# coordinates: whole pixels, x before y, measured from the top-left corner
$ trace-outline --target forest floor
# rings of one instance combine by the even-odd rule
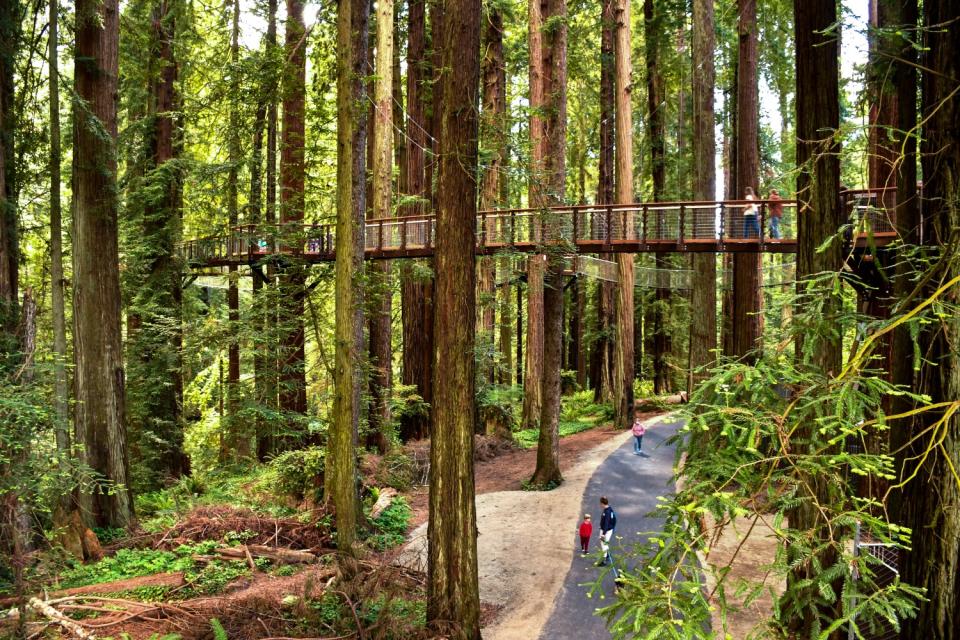
[[[528,640],[538,636],[551,611],[553,602],[567,575],[573,554],[575,532],[587,483],[607,457],[626,442],[630,435],[629,431],[612,429],[606,426],[562,438],[560,442],[561,464],[564,480],[559,487],[550,491],[523,491],[523,485],[535,468],[536,450],[513,451],[486,462],[478,462],[476,469],[477,485],[478,551],[481,599],[487,608],[497,609],[497,615],[484,629],[484,638],[488,640]],[[426,510],[422,507],[415,510],[421,524],[410,534],[410,542],[404,550],[401,563],[412,568],[424,568],[426,553]],[[661,412],[651,412],[641,417],[649,420]]]

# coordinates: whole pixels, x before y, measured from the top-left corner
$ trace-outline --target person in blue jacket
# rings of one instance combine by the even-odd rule
[[[602,566],[613,562],[609,552],[609,545],[615,530],[617,517],[614,509],[610,506],[607,497],[603,496],[599,499],[602,510],[600,522],[600,545],[604,555],[602,560],[597,566]]]

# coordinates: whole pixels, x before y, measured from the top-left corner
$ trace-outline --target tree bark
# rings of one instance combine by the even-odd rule
[[[394,149],[393,122],[393,70],[394,0],[377,0],[377,39],[375,69],[372,177],[372,219],[392,218],[392,174]],[[370,293],[369,348],[371,363],[370,389],[371,397],[369,417],[370,439],[368,443],[383,454],[389,446],[391,422],[390,411],[390,398],[392,383],[392,346],[390,266],[389,261],[373,261],[369,268]]]
[[[654,202],[661,202],[665,193],[666,169],[665,144],[666,131],[664,117],[665,82],[659,61],[659,53],[662,45],[660,34],[662,30],[660,16],[656,10],[654,0],[644,0],[644,12],[647,82],[647,129],[650,141],[651,169]],[[654,381],[654,392],[659,395],[669,390],[669,371],[667,359],[671,349],[672,340],[666,329],[666,318],[670,304],[671,295],[668,278],[666,284],[660,274],[670,268],[670,261],[665,255],[658,253],[655,257],[655,267],[659,270],[653,311],[652,346]]]
[[[831,0],[795,0],[796,78],[797,111],[798,221],[797,286],[799,295],[825,297],[823,322],[830,322],[842,305],[839,295],[821,290],[807,292],[805,279],[820,272],[838,273],[842,267],[842,248],[836,242],[823,252],[817,249],[836,232],[841,222],[839,191],[840,172],[838,131],[840,123],[839,106],[839,35],[831,30],[837,19],[836,3]],[[789,515],[790,526],[797,530],[811,532],[815,544],[831,535],[817,505],[831,502],[831,488],[820,476],[804,477],[806,500]],[[808,335],[798,337],[796,353],[809,365],[829,376],[838,373],[841,362],[842,347],[840,333],[824,335]],[[802,637],[809,637],[819,625],[819,614],[834,620],[841,612],[840,592],[838,587],[836,602],[824,602],[815,593],[812,597],[817,604],[788,621],[788,626]],[[817,449],[826,446],[812,424],[799,429],[794,436],[799,446]],[[792,583],[809,579],[821,569],[808,562],[797,566],[787,578]],[[830,567],[836,560],[834,551],[828,549],[819,557],[822,567]]]
[[[868,161],[868,183],[870,188],[896,187],[895,168],[900,155],[900,146],[896,144],[895,130],[898,125],[898,91],[895,83],[896,75],[894,69],[896,62],[895,56],[900,53],[897,41],[900,36],[886,31],[900,13],[899,6],[903,0],[869,0],[869,23],[871,30],[869,39],[870,57],[867,75],[869,106]],[[884,202],[893,203],[892,191],[880,195]],[[884,28],[883,34],[877,31]]]
[[[15,336],[19,315],[18,295],[19,285],[19,255],[18,222],[15,170],[16,149],[15,144],[15,64],[20,35],[21,6],[19,1],[3,2],[0,8],[0,354],[11,354],[19,351]]]
[[[59,0],[49,0],[48,45],[50,144],[49,166],[50,176],[50,234],[51,272],[51,307],[54,339],[54,387],[56,418],[56,441],[58,454],[65,461],[70,458],[69,409],[69,383],[66,370],[67,350],[65,291],[66,285],[63,271],[62,220],[60,191],[61,187],[61,141],[58,50]],[[65,513],[70,505],[69,494],[59,501]]]
[[[911,549],[902,556],[901,572],[904,582],[926,589],[927,600],[921,603],[916,620],[901,630],[902,639],[957,640],[960,636],[960,490],[954,472],[960,464],[960,417],[954,405],[944,412],[926,412],[912,423],[909,435],[918,439],[897,457],[902,475],[917,474],[904,488],[900,517],[901,524],[912,527]],[[960,277],[960,204],[960,100],[956,94],[956,79],[960,73],[960,36],[956,25],[960,19],[960,5],[948,0],[928,0],[923,2],[922,107],[921,159],[923,180],[923,243],[941,248],[941,255],[913,306],[949,281]],[[955,402],[960,396],[960,355],[955,344],[960,331],[960,315],[950,308],[960,294],[960,285],[954,284],[945,294],[943,302],[918,335],[919,353],[922,358],[916,391],[930,396],[931,402]],[[911,1],[904,12],[905,27],[910,28],[913,6]],[[909,78],[913,71],[903,68]],[[932,428],[942,419],[941,427]]]
[[[306,46],[305,27],[303,21],[303,0],[287,0],[287,13],[285,43],[287,66],[283,84],[283,122],[280,165],[280,196],[281,222],[292,250],[293,260],[281,278],[283,337],[280,360],[280,409],[304,415],[307,408],[305,366],[304,298],[307,294],[305,287],[305,271],[299,257],[302,252],[301,228],[304,217],[304,199],[305,177],[304,153]]]
[[[240,409],[239,283],[237,266],[231,265],[228,270],[228,351],[226,416],[222,416],[226,432],[221,439],[220,461],[225,462],[249,457],[249,443],[245,438],[238,414]],[[227,193],[228,225],[233,228],[239,224],[239,168],[241,160],[239,116],[236,101],[229,101],[228,160]],[[239,53],[240,11],[239,0],[234,0],[232,4],[229,84],[232,95],[239,95],[240,85]]]
[[[430,146],[426,117],[427,93],[426,17],[425,12],[426,0],[409,0],[408,17],[407,78],[407,111],[406,164],[404,168],[408,195],[417,199],[414,203],[405,206],[403,214],[411,216],[423,214],[430,196],[430,185],[426,178],[425,152]],[[423,275],[424,269],[418,269],[409,261],[404,261],[401,293],[403,344],[402,381],[404,385],[414,386],[425,403],[432,402],[432,332],[422,329],[433,325],[432,305],[433,289],[432,276]],[[427,437],[430,432],[430,414],[404,416],[400,425],[400,436],[403,441]]]
[[[600,100],[598,183],[597,204],[612,204],[615,199],[614,164],[615,109],[614,102],[615,65],[614,56],[614,0],[602,0]],[[591,384],[594,390],[594,402],[612,401],[613,357],[613,342],[611,334],[615,325],[613,316],[614,308],[615,284],[605,281],[599,281],[596,292],[597,322],[596,338],[591,348]],[[601,259],[612,260],[613,256],[609,254],[601,254]]]
[[[272,72],[267,79],[268,84],[266,93],[269,97],[266,109],[266,133],[265,203],[264,220],[268,229],[275,225],[277,217],[276,205],[277,185],[277,104],[273,94],[278,80]],[[278,354],[275,341],[277,318],[276,297],[270,294],[263,307],[262,312],[262,322],[263,332],[268,338],[264,347],[263,402],[267,408],[275,409],[279,408],[278,395]],[[263,461],[275,450],[276,444],[275,429],[271,421],[266,421],[257,427],[256,442],[258,460]],[[277,27],[276,23],[278,0],[268,0],[268,23],[266,35],[266,50],[272,54],[277,46]],[[268,289],[272,289],[276,282],[273,264],[265,266],[266,282]]]
[[[738,23],[737,110],[735,143],[736,149],[735,193],[741,200],[745,195],[747,186],[759,195],[759,132],[757,0],[738,0],[739,19]],[[761,253],[739,252],[733,256],[733,312],[732,323],[733,355],[753,359],[748,354],[759,347],[762,330],[761,303]],[[735,230],[738,237],[744,232],[742,228]]]
[[[616,182],[616,198],[618,203],[630,203],[633,199],[633,172],[631,92],[632,82],[630,5],[629,0],[616,0],[614,41],[615,47]],[[632,423],[634,366],[634,254],[617,254],[619,278],[615,301],[616,340],[614,346],[614,373],[613,380],[614,426],[625,427]],[[627,238],[633,236],[633,216],[628,216]]]
[[[693,7],[692,66],[693,112],[694,200],[711,201],[716,198],[715,137],[714,96],[716,76],[714,64],[715,48],[714,0],[694,0]],[[691,312],[688,393],[692,393],[695,386],[704,376],[695,372],[714,363],[717,346],[716,301],[716,253],[692,253],[691,258],[693,285],[691,296]],[[712,229],[712,219],[702,225]]]
[[[527,306],[526,341],[523,382],[524,386],[522,413],[522,429],[539,429],[542,407],[543,340],[543,323],[544,313],[543,304],[545,256],[535,255],[528,258],[527,267]]]
[[[75,398],[75,443],[82,447],[81,461],[118,487],[112,492],[81,493],[80,504],[86,523],[101,526],[128,527],[134,524],[133,500],[129,482],[123,358],[121,332],[116,180],[117,96],[119,17],[117,0],[79,0],[76,5],[75,68],[74,75],[78,106],[90,115],[74,117],[73,187],[74,205],[73,237]]]
[[[473,447],[475,412],[475,363],[474,359],[476,298],[475,232],[476,212],[480,7],[480,0],[445,0],[444,28],[437,36],[441,37],[442,100],[437,220],[435,353],[436,391],[433,407],[434,432],[431,439],[430,514],[428,529],[428,589],[427,624],[432,631],[459,640],[480,640],[480,609],[477,558]],[[452,323],[451,318],[472,319],[466,322]]]
[[[356,365],[359,355],[355,335],[355,293],[356,263],[354,256],[356,249],[354,237],[364,218],[357,219],[354,208],[356,143],[353,126],[357,118],[358,105],[355,101],[355,56],[362,53],[354,50],[354,29],[359,27],[358,35],[366,31],[365,20],[354,26],[355,3],[367,5],[366,0],[339,0],[337,20],[337,207],[335,279],[335,390],[333,418],[327,446],[327,470],[325,474],[325,498],[333,503],[336,513],[337,545],[341,553],[353,555],[359,505],[356,484],[355,440],[358,407],[356,390],[360,383]]]

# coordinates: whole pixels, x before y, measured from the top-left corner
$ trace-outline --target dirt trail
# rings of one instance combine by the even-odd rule
[[[482,601],[502,608],[497,620],[483,631],[485,640],[527,640],[537,637],[550,612],[552,603],[569,569],[574,551],[573,539],[585,487],[596,468],[631,436],[629,431],[622,431],[582,454],[574,465],[564,470],[564,483],[557,489],[547,492],[503,491],[482,494],[477,497],[479,577]],[[408,566],[426,568],[426,523],[412,532],[401,561]]]

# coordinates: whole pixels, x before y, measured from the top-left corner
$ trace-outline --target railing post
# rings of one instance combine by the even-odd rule
[[[766,229],[766,218],[767,206],[765,202],[762,202],[760,206],[760,212],[759,221],[760,225],[759,229],[758,240],[760,245],[763,246]]]
[[[726,234],[726,214],[725,205],[722,201],[719,204],[720,213],[719,234],[719,239],[721,243],[725,240]]]
[[[641,240],[643,244],[647,244],[648,239],[649,219],[649,208],[648,204],[643,204],[642,210],[641,227]]]
[[[605,210],[606,224],[605,223],[606,230],[604,240],[604,245],[609,248],[612,242],[612,220],[613,214],[612,207],[608,205]]]
[[[679,244],[683,244],[685,235],[684,233],[685,225],[685,205],[681,205],[679,213],[679,219],[678,242]]]

